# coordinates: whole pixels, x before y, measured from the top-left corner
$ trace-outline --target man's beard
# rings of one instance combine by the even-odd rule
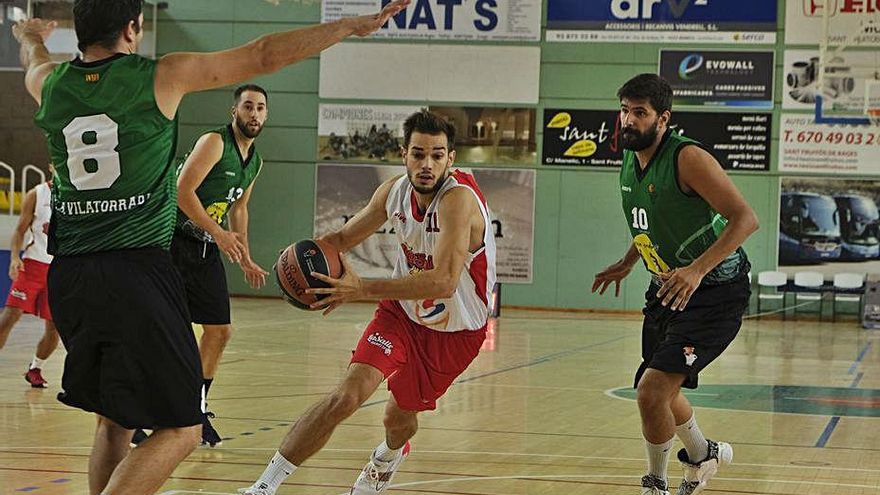
[[[415,180],[419,173],[408,175],[408,177],[410,182],[415,191],[421,194],[432,194],[437,192],[443,185],[448,174],[444,173],[443,177],[435,180],[435,184],[430,187],[426,187],[418,185]]]
[[[247,122],[239,118],[236,118],[236,124],[239,130],[243,135],[249,139],[253,139],[257,137],[261,132],[263,128],[263,124],[260,124],[256,131],[252,131]]]
[[[655,121],[654,125],[643,133],[640,132],[632,128],[623,128],[621,135],[621,143],[623,148],[637,152],[648,148],[653,145],[657,137],[659,121]]]

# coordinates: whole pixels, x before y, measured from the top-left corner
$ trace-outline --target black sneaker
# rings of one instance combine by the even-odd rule
[[[136,447],[149,437],[143,429],[137,429],[133,434],[130,444],[132,447]]]
[[[218,433],[211,424],[210,419],[215,417],[214,413],[210,412],[203,413],[202,434],[202,440],[201,445],[207,445],[211,447],[215,447],[222,444],[222,439]]]

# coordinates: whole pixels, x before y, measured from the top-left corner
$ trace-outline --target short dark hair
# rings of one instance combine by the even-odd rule
[[[625,98],[629,99],[642,100],[647,99],[655,111],[659,114],[672,109],[673,91],[671,87],[667,81],[658,75],[650,73],[645,73],[636,76],[629,80],[618,90],[617,95],[619,99]]]
[[[96,45],[112,50],[116,45],[120,35],[127,27],[131,21],[135,21],[135,29],[139,32],[138,18],[143,10],[144,0],[75,0],[73,9],[75,30],[80,51],[84,51],[89,46]]]
[[[446,134],[448,143],[447,147],[449,151],[453,151],[455,146],[455,127],[444,118],[423,108],[419,111],[409,116],[404,123],[404,146],[408,148],[413,132],[417,132],[430,135]]]
[[[266,98],[268,104],[268,95],[267,91],[263,88],[255,84],[245,84],[240,86],[235,90],[234,95],[234,103],[236,104],[240,102],[241,95],[246,91],[252,91],[260,93]]]

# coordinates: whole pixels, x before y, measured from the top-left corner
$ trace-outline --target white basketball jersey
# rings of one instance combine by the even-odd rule
[[[434,249],[444,221],[439,216],[439,204],[444,194],[455,187],[464,187],[473,193],[478,202],[485,224],[483,246],[467,258],[455,292],[450,299],[404,300],[398,301],[411,320],[418,324],[438,331],[451,332],[465,330],[478,330],[486,325],[489,313],[489,303],[496,278],[495,258],[496,254],[493,231],[486,202],[472,175],[456,170],[445,182],[425,212],[419,212],[414,190],[408,178],[404,175],[392,186],[386,204],[386,210],[399,242],[398,257],[393,274],[393,278],[401,278],[420,271],[433,269]]]
[[[41,183],[35,187],[36,197],[34,216],[29,229],[29,235],[26,244],[23,257],[47,264],[51,263],[53,258],[47,251],[49,222],[50,222],[52,210],[51,199],[51,189],[48,183]]]

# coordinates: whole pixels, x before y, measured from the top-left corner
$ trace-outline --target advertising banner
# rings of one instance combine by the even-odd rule
[[[411,114],[420,110],[419,106],[321,104],[319,110],[317,156],[319,160],[338,162],[377,163],[389,162],[400,163],[400,148],[403,144],[403,123]],[[455,149],[457,164],[534,165],[537,160],[536,144],[533,130],[535,126],[535,110],[528,108],[428,106],[429,110],[446,118],[456,129]]]
[[[861,126],[816,124],[813,116],[806,114],[784,114],[780,118],[781,122],[779,140],[779,172],[804,172],[834,174],[847,174],[880,175],[880,126]]]
[[[488,203],[496,245],[496,266],[498,281],[504,283],[528,283],[532,281],[536,171],[532,169],[473,168],[464,170],[473,174]],[[314,235],[320,236],[339,229],[368,203],[374,192],[382,182],[405,172],[404,166],[320,163],[317,168],[317,178]],[[399,248],[395,234],[387,224],[348,253],[349,260],[360,276],[370,278],[386,278],[391,276]]]
[[[660,49],[659,74],[672,85],[676,105],[749,107],[772,109],[773,99],[774,51],[723,51],[701,50],[674,50]]]
[[[477,41],[540,41],[541,28],[542,0],[472,0],[464,2],[460,0],[414,0],[406,9],[392,19],[371,37],[386,38],[426,39]],[[373,14],[380,11],[391,0],[322,0],[322,22],[330,22],[345,17]]]
[[[600,110],[563,110],[545,109],[544,122],[543,155],[542,164],[547,165],[618,167],[622,165],[622,150],[618,141],[620,130],[619,112]],[[674,131],[700,141],[711,151],[725,169],[750,170],[769,170],[771,133],[771,113],[741,113],[673,112],[670,126]]]
[[[772,44],[776,43],[777,15],[777,0],[738,0],[734,9],[729,0],[548,0],[547,25],[547,41],[566,42],[602,42],[689,43],[693,42],[712,43]]]
[[[778,262],[781,270],[791,274],[800,271],[817,271],[825,275],[826,280],[831,280],[834,274],[846,272],[867,273],[880,273],[880,234],[878,234],[880,194],[880,181],[860,179],[837,179],[802,177],[783,177],[781,181]]]
[[[828,39],[830,45],[839,45],[845,42],[850,46],[880,46],[880,5],[874,0],[786,0],[785,44],[807,44],[818,45],[823,32],[823,9],[826,3],[831,10],[829,27],[830,31]]]

